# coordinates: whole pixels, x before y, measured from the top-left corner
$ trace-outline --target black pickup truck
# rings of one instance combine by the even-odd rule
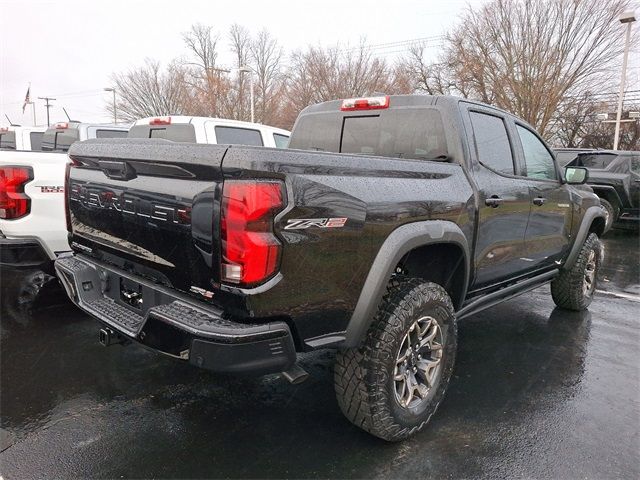
[[[599,150],[591,152],[580,153],[569,165],[588,168],[589,174],[588,184],[600,198],[606,214],[605,218],[606,222],[605,232],[611,228],[616,223],[621,226],[637,226],[640,221],[640,152],[634,151],[611,151]]]
[[[336,348],[335,385],[339,406],[352,423],[385,440],[400,440],[423,428],[442,400],[453,369],[457,343],[457,320],[551,281],[552,298],[561,308],[586,309],[592,298],[602,254],[598,237],[605,227],[604,213],[595,194],[571,185],[585,183],[587,171],[576,166],[561,175],[551,151],[528,124],[496,108],[452,97],[424,96],[384,96],[326,102],[306,108],[298,117],[288,149],[178,143],[165,140],[92,140],[74,144],[69,151],[73,163],[67,179],[69,241],[75,254],[56,260],[57,273],[73,303],[102,322],[101,341],[105,344],[131,340],[194,365],[220,372],[264,374],[282,371],[293,382],[303,373],[296,363],[296,353],[324,348]]]

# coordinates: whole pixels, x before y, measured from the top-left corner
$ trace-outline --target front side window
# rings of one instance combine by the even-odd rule
[[[42,140],[44,132],[30,132],[30,140],[31,150],[34,151],[38,151],[42,150]]]
[[[527,174],[526,172],[527,177],[538,179],[553,180],[557,180],[557,172],[555,166],[554,160],[551,154],[539,138],[527,128],[517,125],[517,130],[522,144]]]
[[[283,149],[288,147],[289,139],[289,137],[285,135],[274,133],[273,136],[276,148],[283,148]]]
[[[478,112],[470,112],[477,153],[479,162],[485,166],[499,173],[512,175],[515,173],[512,152],[506,128],[504,122],[501,118],[491,115]]]

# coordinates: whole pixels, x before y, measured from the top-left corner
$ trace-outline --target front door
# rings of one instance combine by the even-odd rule
[[[531,211],[525,237],[525,245],[526,251],[523,257],[529,264],[529,270],[535,270],[553,266],[566,257],[570,244],[572,221],[572,207],[571,192],[569,186],[562,182],[552,154],[536,133],[524,125],[516,124],[516,130],[521,149],[519,150],[525,167],[524,174],[528,180],[531,205]]]

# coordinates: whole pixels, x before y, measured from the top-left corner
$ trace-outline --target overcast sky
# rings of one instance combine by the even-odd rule
[[[0,125],[6,125],[5,112],[14,123],[30,125],[32,121],[31,106],[22,115],[22,103],[28,86],[31,81],[31,98],[35,101],[38,124],[46,122],[44,102],[36,97],[48,96],[57,98],[50,113],[52,122],[66,119],[61,107],[65,107],[73,119],[85,121],[109,121],[104,107],[111,94],[101,90],[110,85],[110,74],[141,65],[147,57],[165,62],[186,53],[181,36],[194,22],[212,25],[221,35],[222,64],[231,60],[224,55],[228,45],[227,34],[230,24],[239,23],[254,33],[266,27],[288,52],[310,44],[333,45],[337,43],[355,45],[363,36],[373,45],[437,36],[454,26],[468,4],[478,6],[488,0],[401,0],[380,2],[348,0],[227,1],[173,0],[128,1],[74,0],[52,1],[0,0]],[[399,54],[396,47],[375,50],[391,60]],[[437,54],[439,45],[434,40],[430,53]]]

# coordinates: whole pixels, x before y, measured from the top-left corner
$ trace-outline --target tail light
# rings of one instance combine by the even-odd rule
[[[344,111],[368,110],[379,109],[385,109],[389,107],[390,101],[390,96],[378,96],[376,97],[355,98],[345,99],[342,101],[341,110]]]
[[[33,171],[30,167],[10,166],[2,166],[0,169],[0,219],[11,220],[18,219],[25,216],[30,212],[31,198],[23,192],[26,184],[33,179]]]
[[[61,130],[70,128],[68,122],[59,122],[55,124],[55,130],[56,128],[58,130],[63,129]]]
[[[278,267],[281,245],[273,231],[273,218],[283,207],[283,183],[274,181],[231,181],[224,182],[223,190],[221,227],[222,245],[222,280],[243,286],[251,286],[262,282],[274,275]]]

